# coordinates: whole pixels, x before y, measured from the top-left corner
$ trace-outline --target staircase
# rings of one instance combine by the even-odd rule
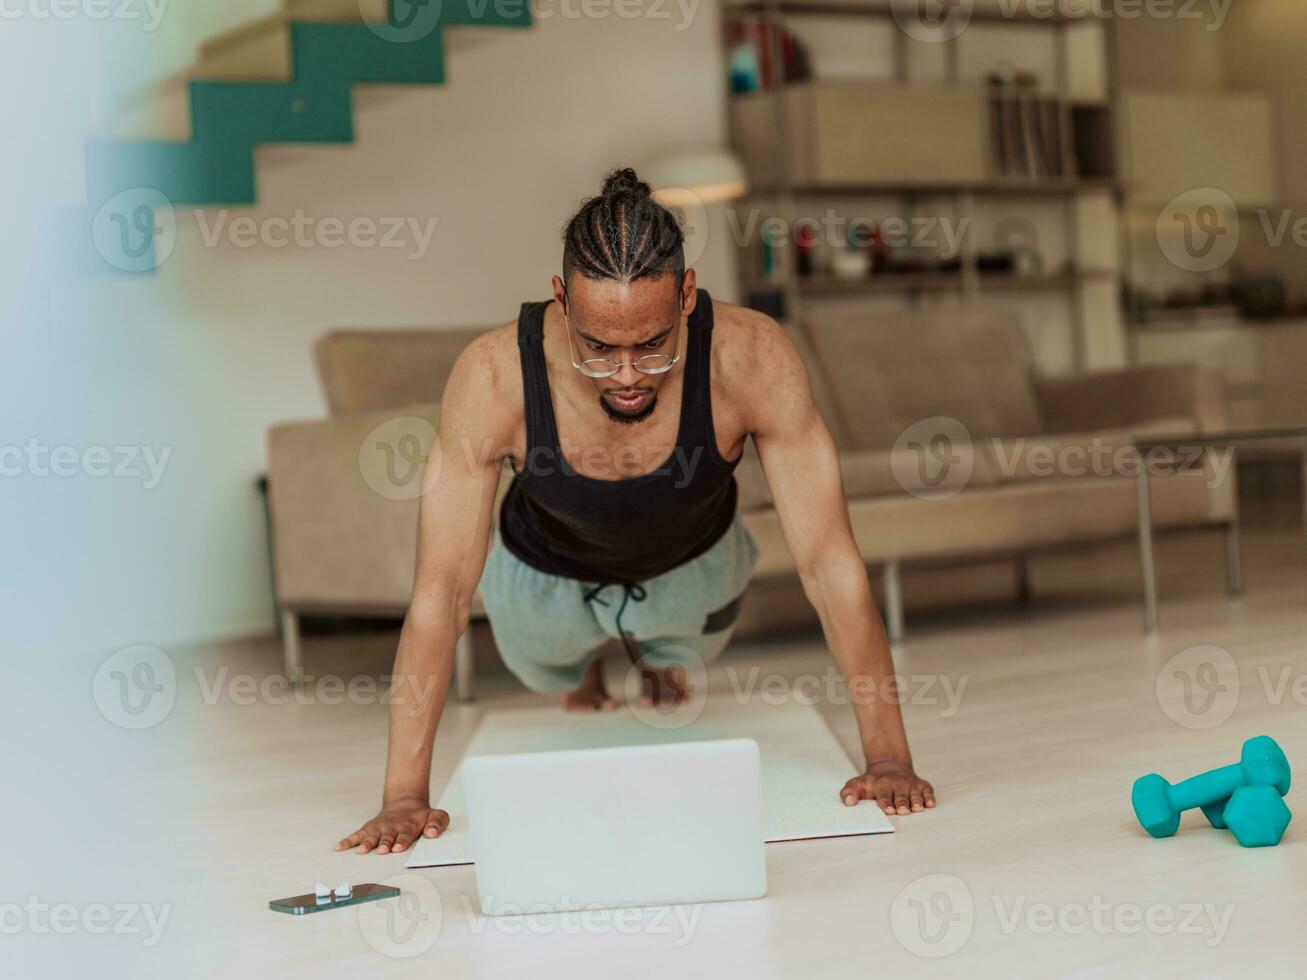
[[[88,217],[105,270],[152,272],[155,264],[137,249],[121,260],[104,252],[115,249],[118,227],[127,246],[126,230],[132,226],[155,228],[153,217],[141,211],[167,205],[214,206],[253,205],[257,200],[254,147],[268,144],[353,142],[353,87],[362,84],[443,84],[446,29],[473,27],[526,27],[531,23],[527,0],[286,0],[282,12],[211,41],[201,48],[199,63],[185,80],[187,138],[112,140],[87,144]]]

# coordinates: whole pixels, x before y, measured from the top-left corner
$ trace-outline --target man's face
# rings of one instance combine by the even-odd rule
[[[670,274],[625,284],[609,280],[591,280],[577,273],[564,291],[561,279],[554,278],[555,296],[566,312],[572,347],[577,362],[601,357],[621,364],[650,354],[677,355],[684,331],[684,319],[692,312],[695,292],[693,270],[687,270],[683,278]],[[648,418],[654,410],[659,389],[680,365],[662,374],[646,375],[627,363],[614,376],[603,378],[582,377],[595,386],[601,406],[609,417],[624,424],[635,424]]]

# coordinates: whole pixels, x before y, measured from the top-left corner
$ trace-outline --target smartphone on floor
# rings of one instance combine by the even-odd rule
[[[270,901],[269,908],[275,911],[296,915],[301,915],[398,896],[401,891],[395,887],[372,883],[353,885],[350,896],[339,898],[331,895],[320,899],[314,892],[282,899]]]

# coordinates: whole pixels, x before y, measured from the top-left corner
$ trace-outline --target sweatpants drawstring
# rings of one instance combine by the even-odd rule
[[[586,591],[584,597],[586,602],[593,601],[608,606],[608,602],[599,596],[599,592],[609,585],[620,585],[623,589],[623,598],[615,619],[616,627],[631,663],[637,665],[642,655],[636,640],[622,629],[621,619],[628,600],[643,601],[647,596],[647,592],[643,586],[638,583],[626,583],[608,582],[601,583]]]

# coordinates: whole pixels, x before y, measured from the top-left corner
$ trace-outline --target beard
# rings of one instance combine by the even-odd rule
[[[654,393],[644,408],[633,414],[622,413],[612,407],[607,400],[601,395],[598,400],[601,407],[610,419],[625,425],[631,425],[639,423],[647,419],[657,406],[657,393]]]

